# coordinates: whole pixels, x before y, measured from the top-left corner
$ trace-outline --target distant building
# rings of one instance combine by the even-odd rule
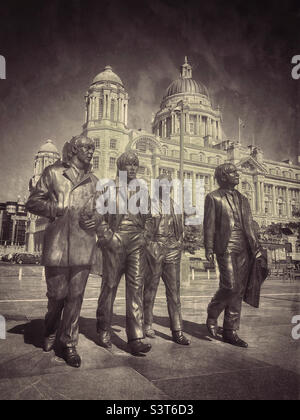
[[[5,203],[0,203],[0,246],[25,246],[25,240],[26,226],[28,218],[28,215],[25,209],[25,205],[23,200],[19,197],[17,202],[9,201]]]
[[[152,133],[127,128],[128,95],[120,78],[107,66],[93,81],[86,95],[86,119],[83,129],[84,133],[95,140],[96,148],[93,161],[94,171],[99,178],[114,178],[116,171],[116,161],[119,155],[126,150],[134,150],[139,155],[140,163],[139,176],[147,180],[157,176],[162,172],[169,172],[175,179],[179,174],[180,138],[180,124],[177,106],[180,101],[184,101],[184,177],[194,180],[204,179],[206,193],[217,188],[214,178],[214,170],[218,165],[227,161],[234,163],[240,171],[240,184],[237,188],[248,197],[255,218],[261,227],[274,223],[300,220],[295,215],[300,206],[300,166],[288,160],[280,162],[267,159],[261,146],[255,145],[245,146],[238,142],[227,139],[222,130],[222,116],[219,108],[213,108],[207,87],[192,78],[192,69],[186,59],[180,70],[179,76],[166,90],[152,124]]]
[[[56,162],[60,158],[60,154],[57,149],[52,140],[48,139],[45,143],[41,145],[34,159],[34,166],[33,175],[29,183],[29,192],[34,188],[42,173],[45,168],[50,165]],[[44,233],[48,220],[45,218],[30,214],[27,225],[26,234],[26,248],[28,252],[33,253],[42,253]]]

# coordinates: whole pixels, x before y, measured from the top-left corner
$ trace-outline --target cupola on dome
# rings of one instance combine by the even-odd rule
[[[207,88],[206,89],[205,85],[192,79],[192,68],[188,62],[185,56],[185,63],[181,67],[181,76],[177,79],[172,82],[167,89],[165,94],[164,99],[170,96],[183,93],[188,94],[198,94],[206,96],[208,99],[209,95]]]
[[[92,83],[93,84],[101,82],[110,82],[120,84],[122,87],[123,85],[123,84],[120,78],[117,74],[112,71],[112,67],[108,65],[107,65],[102,72],[97,75],[94,79]]]

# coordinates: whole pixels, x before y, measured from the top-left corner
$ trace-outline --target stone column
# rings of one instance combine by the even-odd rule
[[[107,106],[107,118],[110,119],[111,113],[111,96],[109,93],[108,97]]]
[[[252,190],[252,212],[255,213],[256,213],[257,209],[256,211],[256,205],[255,190],[255,184],[254,187]]]
[[[260,188],[260,184],[258,180],[255,184],[256,188],[256,203],[257,213],[260,213],[261,211],[261,203]]]
[[[214,182],[213,179],[213,175],[209,175],[209,191],[211,192],[213,189]]]
[[[213,140],[216,140],[216,121],[214,120],[212,120],[212,134]]]
[[[196,204],[196,174],[194,170],[192,173],[192,180],[193,184],[192,191],[192,201],[194,207]]]
[[[95,100],[95,119],[98,120],[99,120],[99,113],[100,105],[99,103],[100,97],[96,97]]]
[[[261,184],[261,213],[264,214],[265,214],[265,202],[264,187],[264,183],[263,181],[259,184]]]
[[[275,185],[272,185],[272,202],[273,212],[273,216],[277,216],[277,211],[276,200],[276,196]]]
[[[92,118],[92,97],[89,97],[89,107],[88,114],[88,118],[91,122]]]
[[[189,121],[190,123],[189,118],[189,112],[186,112],[186,120],[185,118],[186,122],[186,130],[185,130],[189,135],[190,133],[190,126]]]
[[[124,108],[125,114],[125,122],[124,120],[125,126],[127,126],[128,118],[128,113],[127,111],[128,103],[126,100],[125,105],[125,110]]]
[[[85,123],[87,123],[88,119],[88,104],[86,99],[85,110]]]
[[[94,95],[93,100],[93,120],[96,120],[97,119],[96,108],[96,98]]]
[[[212,135],[212,128],[211,119],[212,118],[208,117],[207,122],[207,133],[208,135]]]
[[[291,218],[292,217],[291,204],[291,199],[290,190],[287,186],[286,190],[287,202],[287,214],[288,218]]]
[[[107,117],[107,100],[105,90],[103,93],[103,119],[106,119]]]

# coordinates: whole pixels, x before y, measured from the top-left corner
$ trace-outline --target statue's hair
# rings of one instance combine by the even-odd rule
[[[117,166],[118,170],[124,170],[126,165],[134,163],[135,164],[138,166],[139,166],[139,161],[138,157],[136,153],[132,151],[128,151],[121,154],[121,155],[117,160]]]
[[[214,176],[217,181],[219,185],[219,186],[223,186],[224,182],[223,181],[224,176],[226,176],[232,169],[233,166],[235,169],[235,165],[231,163],[227,162],[216,167]]]
[[[69,163],[73,155],[73,149],[72,151],[73,146],[77,146],[81,144],[82,144],[82,140],[89,140],[90,142],[94,142],[93,139],[90,138],[83,134],[79,134],[81,135],[73,136],[70,141],[65,142],[62,152],[62,161],[67,164]]]

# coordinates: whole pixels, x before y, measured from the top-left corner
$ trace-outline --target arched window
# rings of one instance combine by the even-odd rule
[[[169,155],[168,154],[168,148],[165,146],[163,146],[162,149],[162,154],[165,156]]]

